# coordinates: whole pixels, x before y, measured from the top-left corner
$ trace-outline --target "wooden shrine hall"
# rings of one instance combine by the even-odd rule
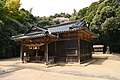
[[[39,27],[35,26],[33,26],[24,34],[17,36],[13,36],[12,39],[14,39],[16,41],[21,42],[21,48],[20,52],[21,58],[22,61],[33,62],[35,61],[48,63],[51,62],[76,62],[80,63],[80,62],[91,58],[92,56],[92,45],[91,41],[95,38],[99,37],[98,36],[90,31],[87,24],[84,20],[80,19],[80,20],[75,21],[62,24],[60,24],[44,28]]]

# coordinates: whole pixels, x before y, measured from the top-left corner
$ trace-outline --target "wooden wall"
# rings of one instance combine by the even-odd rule
[[[79,44],[78,41],[79,40],[73,39],[69,40],[60,40],[52,42],[48,44],[48,55],[49,57],[53,56],[55,60],[55,61],[59,61],[72,62],[78,62],[79,57],[78,52],[78,43],[80,46],[80,61],[83,61],[91,58],[92,56],[92,46],[91,42],[83,40],[82,41],[81,39]],[[29,56],[36,56],[35,52],[33,51],[36,51],[28,48],[30,47],[26,46],[22,46],[22,58],[24,54],[23,54],[24,52],[29,53]],[[42,46],[41,45],[40,50],[44,50],[45,52],[44,46]],[[39,50],[38,51],[39,53]]]
[[[52,43],[48,44],[48,55],[51,56],[56,56],[55,48],[56,50],[55,46],[55,43],[57,42],[50,42]]]
[[[91,58],[92,56],[92,43],[88,41],[82,40],[80,40],[80,60],[83,61]]]
[[[77,40],[59,40],[61,41],[56,41],[49,44],[49,52],[48,50],[49,54],[48,52],[49,56],[56,56],[56,60],[59,61],[66,61],[66,59],[70,59],[71,58],[76,56],[77,58],[77,53],[76,55],[77,51],[76,53],[77,47]],[[68,57],[69,57],[70,58],[68,58]],[[68,60],[68,61],[69,61],[70,60]]]
[[[80,40],[80,43],[76,42],[78,41],[74,39],[72,40],[62,40],[50,43],[49,46],[48,50],[49,48],[49,54],[48,52],[49,56],[55,56],[55,60],[57,61],[61,61],[74,62],[78,62],[78,56],[77,52],[78,48],[77,50],[78,47],[78,44],[80,44],[80,61],[83,61],[91,58],[92,56],[92,46],[91,42],[83,40]]]

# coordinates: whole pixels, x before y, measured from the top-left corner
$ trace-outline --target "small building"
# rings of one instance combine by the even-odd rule
[[[40,61],[45,62],[47,63],[51,61],[52,62],[62,62],[60,61],[67,62],[76,62],[80,63],[80,62],[91,58],[92,56],[92,46],[93,48],[91,41],[92,40],[98,36],[90,31],[89,31],[88,27],[85,21],[81,20],[76,20],[78,21],[75,21],[67,23],[56,25],[44,28],[39,27],[35,26],[33,26],[24,34],[17,36],[15,36],[11,37],[16,41],[22,42],[21,43],[21,48],[20,52],[22,62],[23,61],[25,60],[30,61]]]
[[[93,45],[93,53],[104,53],[104,45]]]

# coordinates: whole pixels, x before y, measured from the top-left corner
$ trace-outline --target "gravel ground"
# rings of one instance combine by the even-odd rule
[[[76,80],[120,80],[120,68],[119,70],[120,64],[120,55],[112,54],[93,54],[93,57],[96,61],[94,63],[87,65],[89,66],[82,67],[79,65],[66,66],[62,65],[47,68],[44,64],[34,63],[21,64],[18,58],[13,59],[1,60],[0,63],[0,80],[32,80],[57,80]]]

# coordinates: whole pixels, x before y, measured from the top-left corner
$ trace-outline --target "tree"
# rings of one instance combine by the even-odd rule
[[[19,13],[20,1],[21,0],[8,0],[4,6],[3,8],[5,13],[7,16],[7,17],[16,18],[17,18],[16,15],[17,17]]]
[[[11,38],[14,34],[15,35],[21,34],[27,31],[27,29],[31,26],[29,25],[33,23],[37,20],[36,19],[31,13],[28,13],[30,12],[23,9],[19,9],[20,7],[20,0],[0,0],[0,46],[1,44],[0,53],[0,58],[15,56],[19,54],[20,53],[16,52],[18,47],[14,47],[16,46],[16,42],[12,41]]]

